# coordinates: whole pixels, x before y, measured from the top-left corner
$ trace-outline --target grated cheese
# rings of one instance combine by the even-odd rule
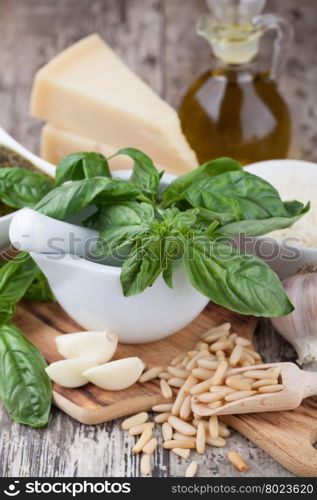
[[[297,239],[299,244],[312,248],[317,247],[317,186],[311,175],[304,174],[302,171],[301,175],[295,179],[293,175],[290,174],[281,176],[274,180],[273,186],[278,190],[283,201],[288,200],[298,200],[305,204],[310,200],[311,206],[309,211],[291,227],[275,231],[269,234],[270,236],[280,241],[286,238],[292,238]]]

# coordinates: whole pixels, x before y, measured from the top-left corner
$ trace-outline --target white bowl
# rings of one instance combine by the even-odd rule
[[[240,247],[247,252],[257,255],[267,262],[274,271],[283,279],[288,277],[294,275],[299,268],[306,264],[317,263],[317,248],[309,248],[298,243],[282,242],[275,240],[268,235],[267,237],[259,237],[251,238],[247,242],[242,238],[240,242]],[[247,166],[245,170],[258,176],[269,182],[275,187],[277,179],[284,176],[286,171],[291,172],[296,184],[296,179],[300,179],[302,174],[309,174],[311,180],[316,186],[317,193],[317,164],[299,160],[283,159],[285,160],[274,160],[258,162]],[[293,250],[296,252],[296,256],[292,257]]]
[[[56,255],[32,252],[31,255],[46,276],[59,304],[79,325],[88,330],[108,330],[117,334],[120,342],[127,343],[145,343],[158,340],[174,333],[188,324],[202,311],[210,300],[195,290],[188,281],[181,265],[175,267],[173,279],[174,283],[173,289],[169,288],[160,275],[151,287],[146,289],[143,293],[130,297],[124,297],[120,281],[120,267],[103,265],[70,255]],[[127,180],[131,176],[131,171],[115,171],[115,176]],[[162,179],[162,185],[169,183],[175,178],[171,175],[165,174]]]
[[[37,156],[29,151],[20,144],[8,134],[0,126],[0,145],[12,150],[20,155],[31,163],[40,171],[54,178],[55,174],[56,167],[48,162]],[[4,216],[0,217],[0,248],[3,248],[9,245],[10,241],[8,232],[11,221],[15,212],[10,213]]]

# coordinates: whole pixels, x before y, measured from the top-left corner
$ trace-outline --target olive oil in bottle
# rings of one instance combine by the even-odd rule
[[[258,15],[264,6],[266,0],[209,0],[208,3],[213,10],[213,16],[204,16],[198,23],[198,34],[203,36],[210,42],[215,58],[213,67],[195,81],[183,99],[179,111],[183,131],[201,163],[220,156],[229,156],[245,164],[263,160],[286,157],[290,141],[291,123],[288,108],[278,91],[276,81],[281,68],[283,44],[289,44],[292,36],[292,29],[285,20],[272,14]],[[270,28],[278,31],[270,71],[265,73],[259,71],[257,59],[260,37]]]

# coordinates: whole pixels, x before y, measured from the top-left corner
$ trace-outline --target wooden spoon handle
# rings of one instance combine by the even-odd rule
[[[301,372],[303,391],[303,399],[304,399],[308,397],[317,395],[317,372],[311,372],[302,370]]]

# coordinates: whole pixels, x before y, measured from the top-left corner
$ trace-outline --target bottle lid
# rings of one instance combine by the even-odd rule
[[[216,57],[221,59],[228,64],[243,64],[249,62],[257,55],[259,48],[259,40],[262,34],[261,26],[256,23],[256,16],[260,13],[264,6],[266,0],[207,0],[207,4],[213,13],[201,17],[198,22],[197,27],[197,33],[207,39],[210,43]]]

